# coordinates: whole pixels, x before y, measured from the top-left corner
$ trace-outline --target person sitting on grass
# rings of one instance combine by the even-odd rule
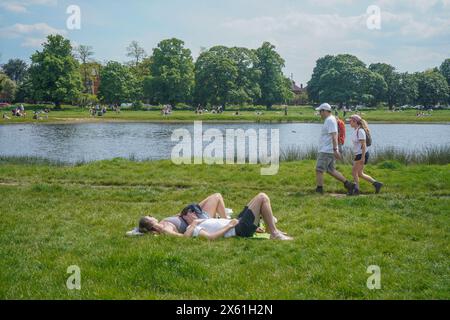
[[[227,219],[197,219],[195,214],[188,213],[186,218],[190,220],[188,229],[182,234],[167,226],[164,220],[160,223],[155,217],[148,216],[141,218],[139,224],[139,230],[143,233],[151,232],[155,234],[164,234],[172,236],[185,237],[202,237],[212,241],[223,237],[227,238],[232,237],[242,237],[249,238],[254,236],[258,228],[261,217],[266,224],[272,240],[294,240],[278,229],[273,214],[269,197],[265,193],[260,193],[250,201],[238,217],[238,219],[229,220]]]

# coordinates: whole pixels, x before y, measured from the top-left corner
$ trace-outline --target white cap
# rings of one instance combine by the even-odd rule
[[[319,107],[314,110],[319,111],[324,110],[327,111],[332,111],[332,110],[331,106],[327,103],[325,103],[319,106]]]

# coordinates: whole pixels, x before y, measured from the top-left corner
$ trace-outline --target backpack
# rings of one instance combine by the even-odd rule
[[[366,146],[369,147],[372,145],[372,139],[371,134],[364,129],[365,128],[359,128],[363,130],[364,130],[364,131],[366,135]],[[357,133],[357,137],[358,137],[359,129],[358,129]]]

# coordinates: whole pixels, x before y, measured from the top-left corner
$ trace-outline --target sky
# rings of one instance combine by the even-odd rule
[[[317,59],[328,54],[350,53],[356,55],[365,63],[384,62],[394,65],[400,72],[410,72],[421,71],[438,66],[450,55],[450,0],[374,0],[370,1],[352,0],[149,0],[79,0],[0,0],[0,64],[11,58],[21,58],[28,62],[31,54],[40,49],[48,34],[61,34],[71,40],[74,46],[82,44],[92,46],[97,61],[113,60],[123,62],[130,60],[126,55],[126,48],[132,40],[138,41],[149,55],[160,40],[175,37],[183,40],[196,58],[202,49],[220,45],[257,48],[265,41],[270,41],[285,60],[284,73],[299,83],[306,83],[310,78]],[[67,23],[71,15],[67,10],[72,4],[80,8],[80,29],[68,28]]]

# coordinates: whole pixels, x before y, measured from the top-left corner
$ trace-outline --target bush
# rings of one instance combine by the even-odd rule
[[[389,169],[393,170],[395,169],[399,169],[403,166],[397,161],[384,161],[379,164],[378,163],[378,168],[383,169]]]

